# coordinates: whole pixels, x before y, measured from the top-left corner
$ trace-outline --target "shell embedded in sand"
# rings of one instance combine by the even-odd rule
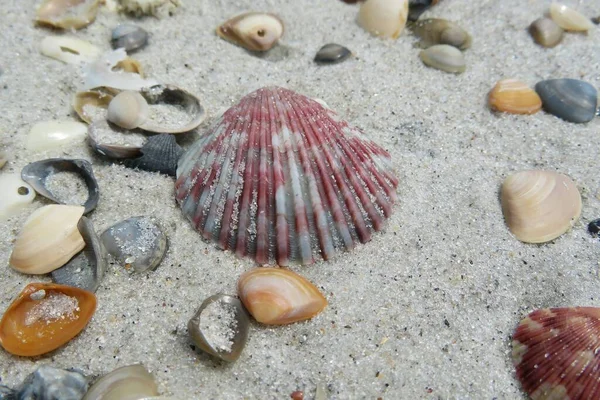
[[[31,283],[25,287],[4,313],[0,325],[0,343],[5,350],[13,354],[21,356],[37,356],[54,350],[65,344],[78,334],[87,324],[95,312],[96,306],[96,298],[94,294],[85,290],[70,286],[47,283]]]
[[[266,51],[272,48],[282,36],[284,31],[283,22],[276,15],[268,13],[251,12],[239,15],[227,21],[218,27],[216,31],[220,37],[252,51]]]
[[[308,264],[319,258],[330,259],[337,250],[353,248],[356,243],[369,241],[373,232],[381,230],[396,198],[395,188],[398,182],[392,172],[389,154],[356,129],[314,100],[289,90],[277,87],[267,87],[246,96],[236,105],[224,113],[211,130],[195,143],[180,159],[177,172],[176,197],[185,215],[204,238],[215,241],[222,249],[230,249],[238,255],[251,257],[261,264]]]
[[[512,354],[517,376],[524,390],[533,399],[573,399],[597,399],[600,395],[600,382],[597,375],[600,370],[600,359],[599,355],[600,345],[600,308],[590,307],[575,307],[571,308],[553,308],[539,309],[531,313],[519,323],[513,336],[512,347]]]
[[[303,277],[289,270],[277,268],[257,268],[243,274],[238,281],[238,293],[244,305],[249,312],[258,322],[266,324],[287,324],[312,318],[323,310],[327,304],[327,300],[312,283]]]
[[[9,262],[11,267],[20,272],[30,274],[44,274],[52,271],[60,267],[85,247],[85,242],[77,227],[78,223],[84,212],[84,206],[56,205],[48,205],[38,209],[32,213],[25,223],[15,242]]]
[[[379,37],[396,39],[403,31],[407,21],[409,4],[408,0],[366,0],[360,7],[357,21],[360,26],[367,31],[372,34]]]
[[[543,243],[553,240],[571,228],[580,216],[582,204],[580,195],[574,183],[569,177],[552,171],[536,170],[527,170],[509,176],[502,185],[501,192],[501,202],[506,223],[511,232],[521,241],[531,243]]]
[[[595,27],[590,19],[578,12],[562,4],[556,3],[552,3],[550,7],[550,16],[562,29],[569,31],[587,31]]]
[[[78,29],[87,26],[95,20],[100,1],[98,0],[45,0],[38,8],[36,12],[36,22],[57,28],[68,29]]]
[[[514,79],[505,79],[498,82],[491,91],[489,95],[489,104],[491,108],[498,111],[516,114],[533,114],[539,111],[542,106],[542,102],[538,94],[531,88],[521,81]]]
[[[424,64],[430,67],[447,72],[460,74],[466,70],[466,65],[463,53],[458,49],[456,47],[444,44],[438,44],[421,51],[419,55]]]

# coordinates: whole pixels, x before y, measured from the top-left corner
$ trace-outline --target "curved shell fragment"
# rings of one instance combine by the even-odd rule
[[[40,50],[43,55],[70,64],[82,64],[94,61],[101,54],[100,49],[88,42],[74,37],[60,36],[48,36],[44,38],[40,44]]]
[[[239,15],[227,21],[218,27],[216,31],[218,35],[222,38],[252,51],[266,51],[272,48],[283,35],[284,28],[283,23],[276,15],[268,13],[252,12]]]

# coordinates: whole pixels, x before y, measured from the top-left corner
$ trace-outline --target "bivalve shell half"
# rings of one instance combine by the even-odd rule
[[[549,399],[561,400],[592,399],[600,399],[600,382],[597,377],[600,370],[600,358],[598,354],[600,347],[600,308],[590,307],[575,307],[571,308],[549,308],[535,310],[520,322],[514,333],[512,343],[512,355],[517,377],[526,393],[534,400]]]
[[[93,293],[70,286],[47,283],[33,283],[26,286],[5,312],[0,323],[0,343],[5,350],[15,355],[24,356],[35,356],[47,353],[60,347],[65,344],[83,330],[95,312],[96,306],[96,298]]]
[[[85,27],[95,20],[99,4],[99,0],[45,0],[38,8],[36,14],[36,22],[57,28],[68,29],[77,29]]]
[[[405,27],[408,15],[409,0],[366,0],[360,7],[357,21],[360,26],[368,32],[378,37],[395,39],[401,34]]]
[[[83,398],[83,400],[135,400],[142,399],[159,395],[157,385],[153,376],[143,365],[136,364],[122,367],[114,370],[98,379],[90,388]]]
[[[562,41],[564,34],[563,29],[559,26],[550,18],[540,18],[531,23],[529,31],[535,42],[544,47],[551,48],[556,46]]]
[[[60,267],[85,247],[85,242],[77,227],[78,223],[84,212],[84,207],[80,206],[56,205],[48,205],[35,210],[26,221],[20,233],[15,242],[9,262],[11,267],[20,272],[30,274],[44,274],[52,271]]]
[[[562,29],[569,31],[580,31],[584,32],[591,29],[595,26],[590,19],[578,12],[562,4],[556,3],[552,3],[550,7],[550,16]]]
[[[424,47],[429,47],[438,44],[445,44],[453,46],[461,50],[467,49],[471,46],[472,40],[471,35],[457,24],[451,21],[441,19],[434,18],[430,19],[427,19],[416,22],[412,29],[415,34],[422,39],[421,45]]]
[[[85,122],[89,124],[98,119],[105,119],[108,106],[113,99],[113,95],[100,91],[85,91],[85,92],[77,92],[73,99],[73,108],[79,117]]]
[[[327,305],[327,300],[312,283],[303,277],[289,270],[277,268],[257,268],[243,274],[238,281],[238,293],[244,305],[251,315],[260,323],[277,325],[287,324],[312,318],[321,312]]]
[[[509,176],[504,182],[501,189],[501,203],[506,223],[509,229],[519,240],[529,243],[542,243],[550,241],[565,233],[576,222],[580,215],[582,206],[581,197],[574,182],[567,176],[552,171],[536,170],[527,170]]]
[[[284,25],[280,18],[274,14],[257,12],[252,12],[239,15],[227,21],[218,27],[216,31],[219,37],[252,51],[266,51],[272,48],[276,44],[283,34],[284,30]]]
[[[521,81],[514,79],[505,79],[498,82],[491,91],[489,95],[489,105],[493,110],[515,114],[533,114],[539,111],[542,106],[542,102],[538,94],[531,88]]]
[[[247,95],[235,106],[225,112],[208,133],[191,146],[179,161],[176,185],[176,198],[185,215],[204,238],[215,241],[222,249],[230,249],[240,256],[251,257],[261,264],[310,264],[317,256],[329,260],[337,250],[353,248],[356,243],[369,241],[373,232],[383,229],[385,220],[391,215],[398,180],[393,176],[389,154],[333,112],[312,99],[289,90],[277,87],[266,87]]]
[[[447,72],[459,74],[464,72],[466,69],[466,65],[463,53],[455,47],[443,44],[438,44],[421,51],[419,55],[424,64],[430,67]]]
[[[590,121],[595,118],[598,99],[597,91],[595,87],[588,83],[580,80],[572,79],[552,79],[538,82],[534,88],[542,100],[543,108],[548,112],[560,118],[570,122],[579,123],[585,123]]]

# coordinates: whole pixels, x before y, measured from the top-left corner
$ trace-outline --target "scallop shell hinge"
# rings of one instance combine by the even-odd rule
[[[261,88],[245,97],[237,105],[226,111],[213,127],[181,157],[177,172],[176,197],[184,213],[204,238],[215,241],[222,249],[230,249],[238,255],[251,257],[261,264],[310,264],[317,258],[329,259],[337,250],[353,248],[356,243],[369,241],[373,232],[382,229],[396,199],[397,178],[393,175],[389,154],[331,111],[312,99],[289,90],[277,87]]]

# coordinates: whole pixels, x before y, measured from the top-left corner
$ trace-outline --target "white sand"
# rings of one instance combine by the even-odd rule
[[[79,368],[90,374],[103,374],[117,367],[142,362],[156,375],[162,393],[185,399],[285,399],[296,389],[313,398],[317,385],[325,386],[331,398],[438,399],[517,399],[523,397],[510,358],[510,337],[519,320],[535,308],[583,305],[600,306],[598,268],[600,243],[586,233],[587,222],[600,216],[598,153],[600,148],[600,117],[584,126],[568,123],[542,112],[532,116],[495,115],[486,108],[486,94],[499,78],[517,77],[532,85],[544,78],[574,77],[600,87],[600,33],[597,27],[588,35],[568,34],[558,48],[545,49],[535,45],[525,29],[546,11],[551,1],[445,0],[425,14],[457,21],[474,36],[473,47],[466,52],[467,71],[459,77],[425,67],[419,59],[414,37],[405,32],[396,42],[373,38],[355,24],[357,8],[335,0],[186,1],[186,8],[171,18],[136,21],[151,33],[148,46],[135,54],[151,78],[177,85],[199,95],[208,111],[207,122],[191,135],[202,134],[213,120],[248,92],[267,85],[280,85],[323,100],[390,152],[400,180],[399,200],[386,230],[352,252],[311,266],[294,268],[320,287],[330,303],[322,314],[310,321],[282,327],[265,327],[253,322],[247,346],[238,362],[227,366],[191,349],[185,326],[205,298],[219,292],[234,294],[237,276],[254,265],[203,241],[183,217],[173,198],[173,178],[112,166],[91,153],[86,142],[37,155],[25,151],[25,136],[34,122],[75,117],[69,105],[77,87],[77,68],[41,56],[37,45],[50,30],[33,26],[35,0],[8,0],[2,2],[0,69],[0,143],[11,159],[1,173],[17,172],[29,162],[55,156],[91,159],[101,190],[100,204],[90,216],[98,231],[134,215],[152,215],[164,222],[171,248],[158,270],[135,276],[113,264],[98,291],[98,309],[88,327],[67,345],[49,355],[35,359],[19,358],[0,350],[0,376],[3,384],[16,385],[39,364]],[[572,230],[548,245],[529,245],[518,242],[505,228],[498,200],[499,185],[508,174],[526,168],[546,168],[570,175],[584,196],[582,217]],[[278,62],[264,61],[215,36],[214,27],[229,17],[248,10],[274,11],[286,22],[283,44],[290,47],[288,57]],[[45,201],[39,199],[20,214],[0,224],[0,308],[5,309],[26,283],[50,278],[24,276],[7,267],[12,244],[26,217]],[[74,35],[110,50],[110,30],[127,17],[102,12],[92,25]],[[334,66],[316,66],[311,58],[328,41],[348,46],[357,57]],[[567,1],[589,16],[600,16],[600,1]]]

